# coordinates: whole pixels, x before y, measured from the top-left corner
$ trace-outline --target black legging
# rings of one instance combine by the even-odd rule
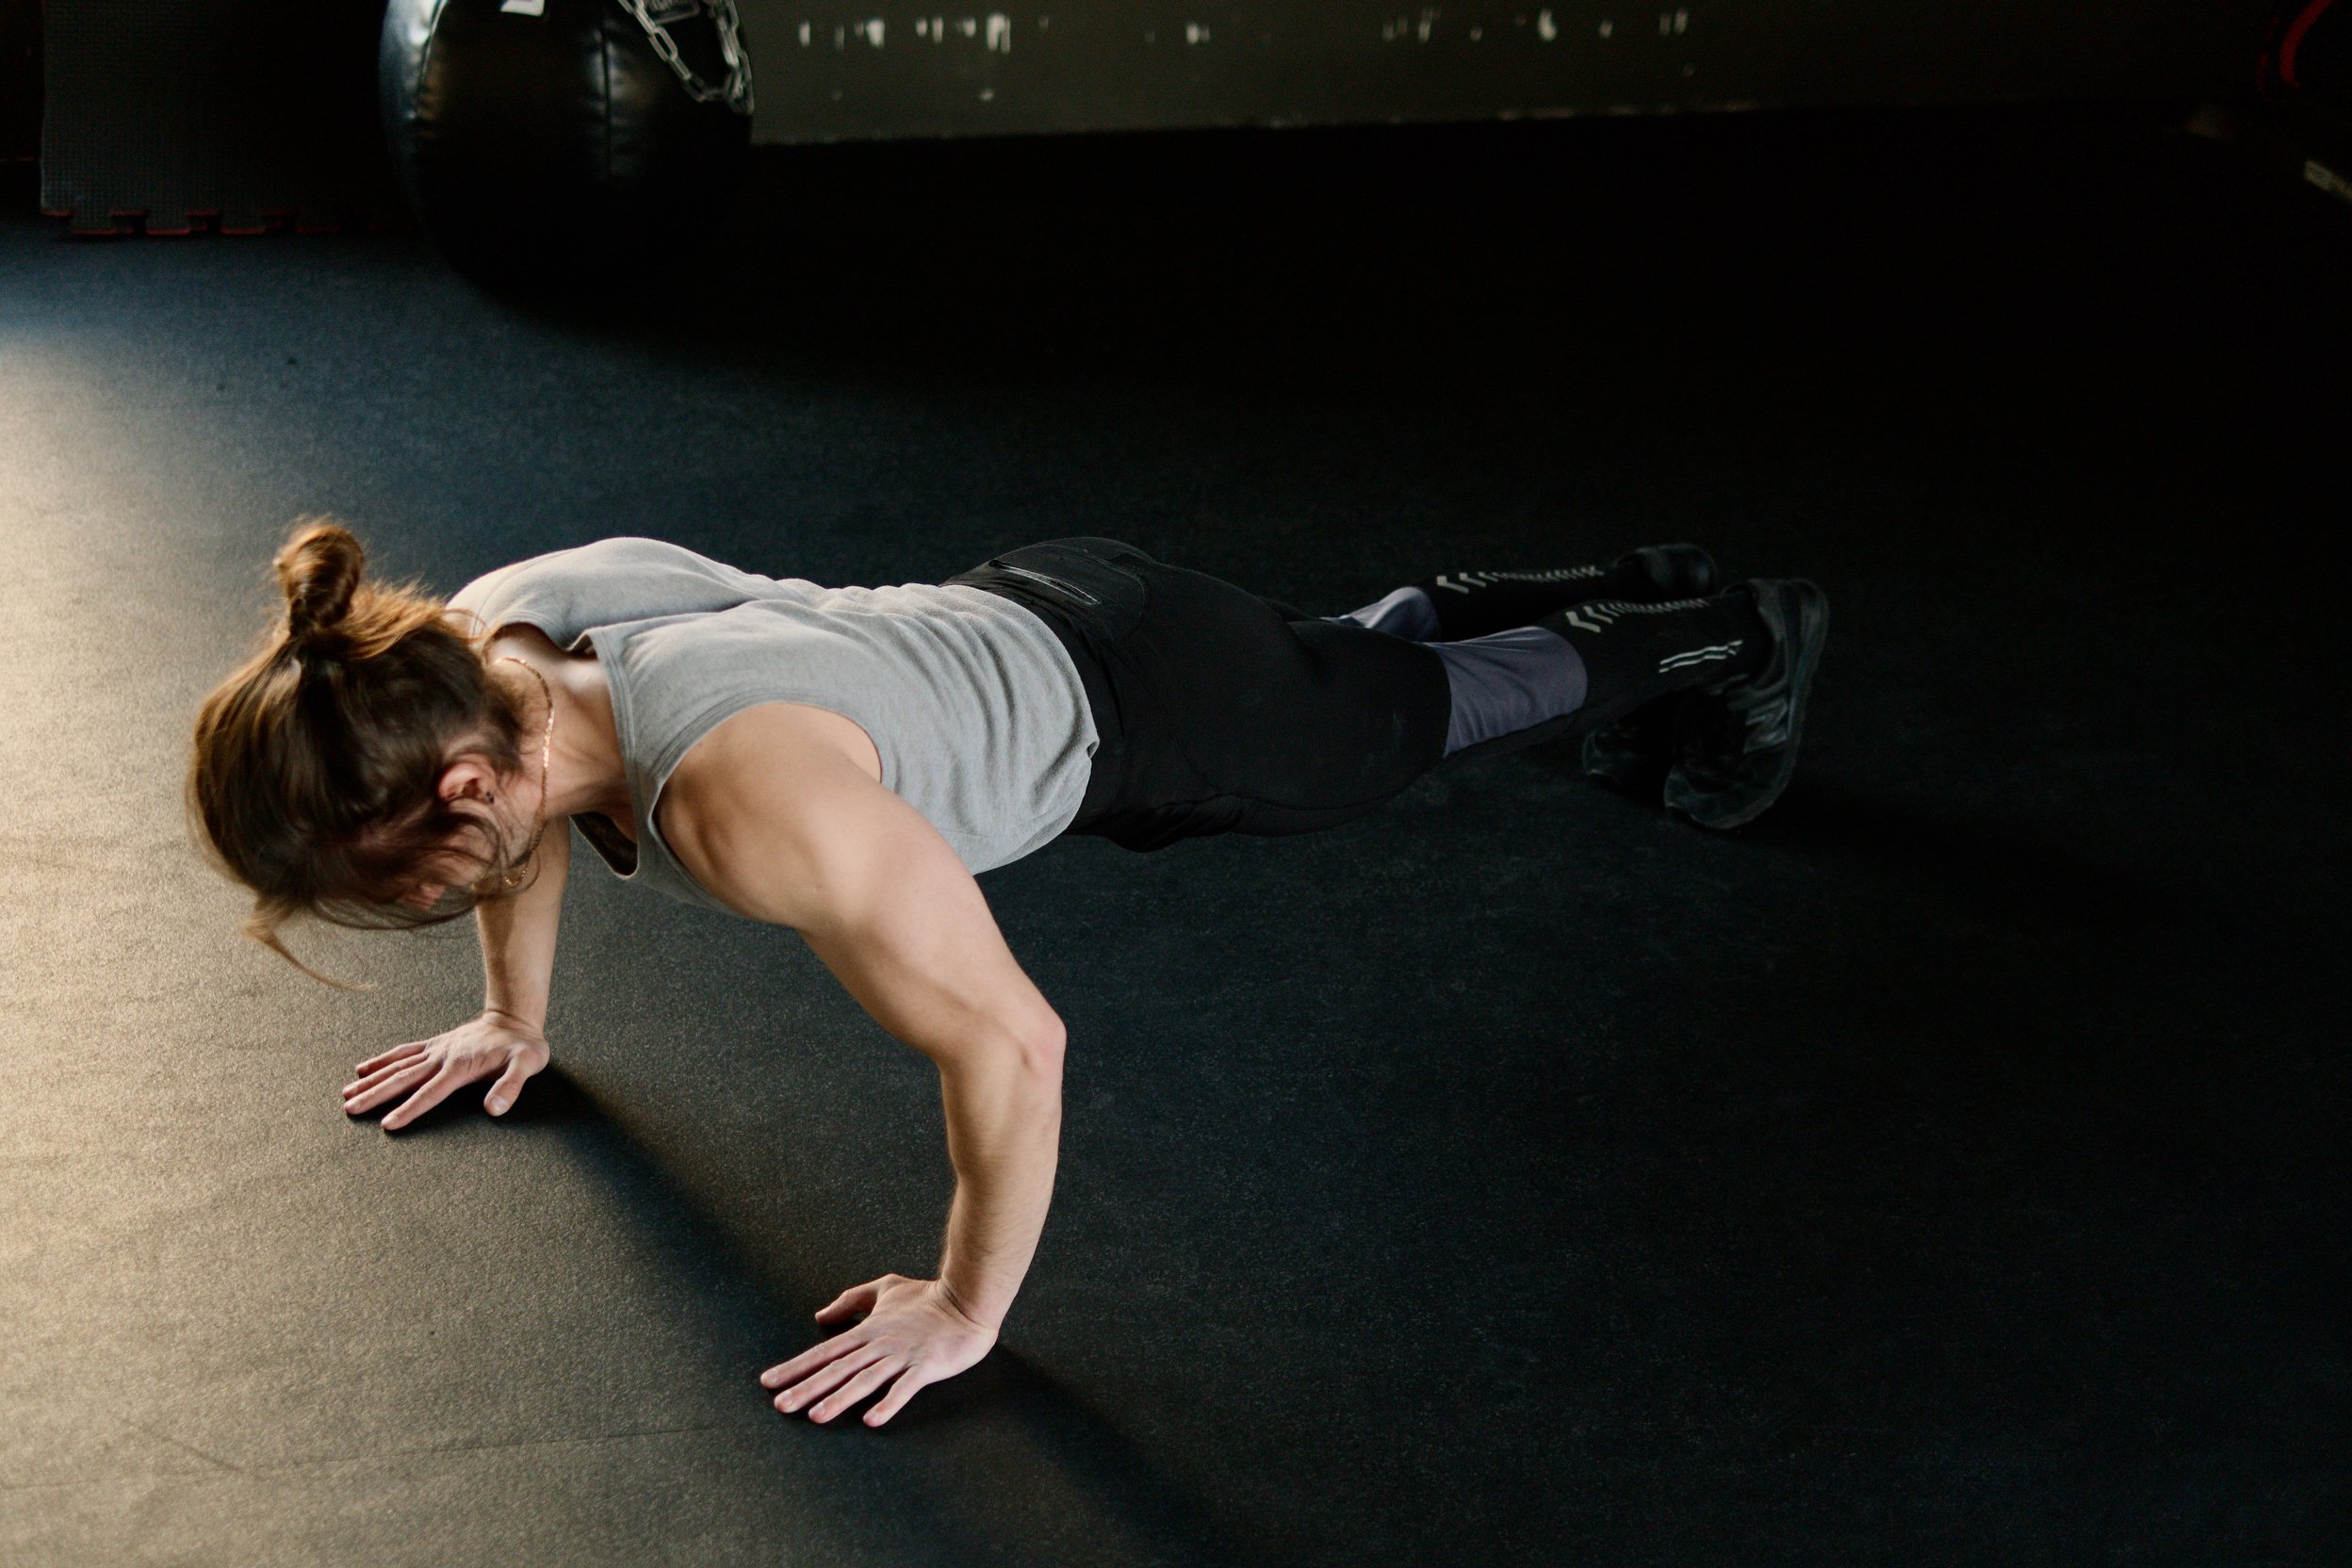
[[[1308,620],[1218,579],[1155,561],[1131,546],[1106,538],[1070,538],[1025,547],[949,580],[1001,595],[1036,612],[1065,644],[1084,681],[1100,739],[1087,792],[1069,832],[1102,836],[1131,849],[1150,851],[1187,837],[1233,831],[1264,835],[1311,832],[1361,816],[1400,792],[1445,755],[1451,700],[1446,664],[1426,645],[1343,621]]]

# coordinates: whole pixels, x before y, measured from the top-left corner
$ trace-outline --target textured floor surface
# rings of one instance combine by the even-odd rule
[[[2328,1564],[2352,1560],[2352,1074],[2344,1054],[2344,581],[2352,216],[2140,112],[2060,108],[830,150],[778,155],[701,272],[605,311],[481,296],[411,237],[68,244],[15,188],[0,233],[0,1560],[18,1564],[902,1563]],[[1572,564],[1667,537],[1829,586],[1838,619],[1799,784],[1754,828],[1717,838],[1592,788],[1544,751],[1441,771],[1376,816],[1314,839],[1197,841],[1151,858],[1072,841],[982,879],[1014,949],[1071,1025],[1068,1119],[1056,1209],[1000,1351],[878,1433],[778,1418],[751,1381],[843,1284],[930,1263],[948,1180],[929,1070],[860,1015],[795,939],[577,877],[550,1024],[560,1065],[502,1125],[465,1103],[394,1139],[337,1110],[351,1062],[460,1019],[477,999],[469,938],[308,939],[307,952],[376,989],[327,992],[236,937],[240,904],[187,845],[177,796],[191,709],[261,626],[264,558],[297,513],[354,522],[386,568],[446,589],[515,556],[613,532],[655,532],[752,568],[842,582],[933,579],[1029,539],[1102,532],[1325,612],[1440,569]]]

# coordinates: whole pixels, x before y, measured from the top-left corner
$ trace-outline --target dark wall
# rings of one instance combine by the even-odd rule
[[[2100,0],[2067,6],[2042,0],[1588,0],[1411,5],[1390,0],[1293,0],[1246,5],[1216,0],[1009,0],[1000,8],[963,9],[886,3],[827,8],[792,0],[740,0],[758,71],[760,140],[1229,124],[1373,122],[1739,108],[2125,97],[2199,99],[2249,86],[2272,0]]]
[[[920,8],[884,0],[825,10],[803,0],[740,0],[758,71],[757,139],[767,141],[1221,125],[1458,120],[1719,109],[2130,97],[2189,100],[2226,96],[2251,86],[2272,0],[1712,0],[1403,5],[1391,1],[1009,0],[997,11]],[[373,100],[379,0],[47,0],[41,204],[89,232],[320,224],[400,209],[384,180]],[[0,99],[0,137],[25,129],[41,94],[30,79]],[[6,48],[41,23],[33,0],[0,0]]]
[[[38,156],[41,106],[41,0],[0,0],[0,162],[21,162]]]
[[[44,209],[71,216],[77,229],[104,233],[138,218],[151,233],[175,233],[216,221],[225,230],[253,230],[271,225],[333,226],[348,215],[398,209],[386,185],[376,107],[375,65],[382,0],[47,0],[41,197]]]

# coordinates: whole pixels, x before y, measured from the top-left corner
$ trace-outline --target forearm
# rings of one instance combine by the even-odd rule
[[[527,885],[513,896],[482,904],[475,910],[484,969],[484,1011],[505,1016],[534,1030],[544,1030],[550,997],[551,978],[571,847],[567,825],[552,825],[526,872]]]
[[[939,1279],[960,1311],[991,1330],[1001,1327],[1035,1254],[1051,1200],[1057,1161],[1061,1106],[1061,1043],[1057,1032],[1051,1040],[1018,1040],[992,1048],[970,1050],[941,1063],[949,1152],[958,1178],[940,1263]]]

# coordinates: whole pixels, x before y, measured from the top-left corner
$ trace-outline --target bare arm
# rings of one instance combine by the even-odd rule
[[[514,896],[478,906],[476,919],[485,973],[484,1014],[498,1014],[538,1032],[545,1030],[559,927],[572,849],[568,825],[559,820],[542,836],[524,888]]]
[[[484,1103],[493,1116],[512,1107],[525,1082],[549,1060],[545,1030],[564,893],[567,879],[571,847],[567,825],[557,823],[542,839],[520,892],[479,906],[475,912],[485,973],[484,1007],[475,1019],[431,1039],[410,1042],[359,1063],[356,1078],[342,1090],[346,1114],[360,1115],[405,1095],[381,1121],[386,1132],[403,1127],[464,1085],[497,1074]]]
[[[812,743],[804,710],[778,704],[738,714],[705,738],[673,776],[661,804],[662,831],[683,864],[715,896],[745,915],[792,926],[878,1023],[938,1065],[956,1186],[937,1281],[887,1277],[851,1290],[818,1315],[828,1323],[864,1315],[864,1322],[766,1375],[780,1406],[827,1419],[889,1381],[891,1390],[865,1418],[879,1426],[924,1383],[961,1371],[987,1352],[1027,1271],[1047,1215],[1057,1157],[1064,1026],[1007,949],[978,888],[952,848],[924,819],[836,747]]]

